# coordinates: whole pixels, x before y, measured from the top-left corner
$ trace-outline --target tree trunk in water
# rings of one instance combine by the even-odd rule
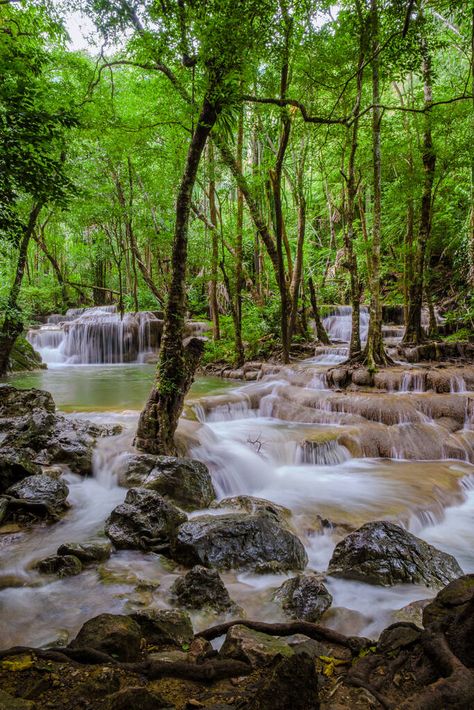
[[[433,146],[431,127],[432,85],[431,68],[431,58],[426,39],[423,39],[421,44],[422,56],[422,66],[424,85],[424,103],[425,111],[424,115],[423,156],[424,180],[421,204],[420,224],[418,236],[418,240],[412,279],[409,289],[409,298],[408,317],[403,342],[405,344],[420,344],[425,338],[421,323],[421,315],[422,311],[426,249],[429,241],[431,230],[432,195],[436,161],[436,157]]]
[[[211,232],[212,247],[211,262],[210,297],[210,308],[213,327],[213,339],[216,341],[220,339],[219,313],[218,309],[217,290],[218,266],[218,244],[217,215],[215,189],[215,168],[214,151],[212,142],[209,142],[208,147],[209,175],[209,201],[210,219],[215,228]]]
[[[210,102],[206,96],[188,152],[186,163],[177,198],[175,232],[173,242],[171,280],[165,316],[164,333],[158,369],[158,379],[140,416],[135,444],[141,450],[155,454],[176,454],[174,437],[186,395],[192,383],[195,371],[204,347],[203,341],[197,338],[192,338],[184,344],[186,294],[185,285],[187,260],[188,226],[192,195],[199,165],[207,140],[221,110],[220,105]]]
[[[28,223],[25,227],[20,243],[15,277],[9,293],[4,321],[0,333],[0,378],[6,374],[8,369],[10,356],[16,340],[23,330],[23,323],[21,315],[21,311],[17,304],[26,265],[29,243],[35,228],[37,220],[43,206],[43,202],[37,202],[33,207],[30,213]]]
[[[243,279],[242,272],[243,250],[243,195],[240,189],[237,187],[237,220],[235,276],[235,309],[236,315],[234,323],[234,333],[236,357],[236,366],[241,367],[244,363],[245,357],[242,339],[242,293]],[[243,169],[243,106],[239,114],[238,132],[237,139],[237,163],[241,173]]]
[[[310,299],[314,321],[315,321],[316,332],[318,341],[325,345],[331,345],[331,342],[328,336],[321,319],[317,300],[314,285],[311,276],[308,280],[308,286],[310,294]]]
[[[383,343],[382,330],[381,290],[380,275],[381,241],[381,121],[379,78],[379,36],[377,0],[371,0],[372,60],[372,85],[373,95],[372,124],[373,152],[373,168],[374,182],[372,244],[370,259],[371,272],[369,274],[371,289],[370,312],[370,319],[367,342],[361,361],[372,371],[376,369],[377,365],[387,365],[390,361],[385,352]]]

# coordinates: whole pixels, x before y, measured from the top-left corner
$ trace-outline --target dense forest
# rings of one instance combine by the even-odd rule
[[[187,710],[338,710],[351,707],[419,710],[474,708],[474,5],[469,0],[93,0],[0,0],[0,627],[0,709]],[[84,23],[82,48],[74,42],[78,22]]]

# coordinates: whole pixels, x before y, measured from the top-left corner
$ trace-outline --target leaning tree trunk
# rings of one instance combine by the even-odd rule
[[[424,84],[424,109],[423,157],[424,180],[421,204],[420,224],[412,280],[409,287],[409,302],[407,323],[403,340],[403,344],[420,344],[425,338],[421,322],[423,299],[425,260],[426,262],[426,251],[430,236],[431,230],[432,196],[436,161],[436,157],[433,146],[431,126],[432,87],[431,66],[431,58],[425,38],[422,42],[422,65]]]
[[[10,356],[16,340],[23,330],[23,322],[21,314],[21,310],[18,305],[18,300],[27,260],[28,246],[36,226],[37,220],[44,203],[40,201],[35,203],[30,213],[28,223],[25,227],[21,238],[16,270],[14,280],[9,293],[4,321],[0,331],[0,377],[3,377],[7,372],[9,365]]]
[[[370,312],[370,320],[366,346],[361,359],[371,372],[379,365],[388,365],[390,361],[385,352],[382,335],[381,282],[380,271],[381,249],[381,118],[379,76],[379,29],[377,0],[371,0],[372,60],[372,83],[373,99],[372,122],[373,158],[373,170],[374,180],[372,246],[370,256],[370,269],[369,278],[371,289]]]
[[[135,443],[138,448],[149,453],[158,454],[176,454],[174,439],[175,433],[186,395],[192,383],[195,371],[204,347],[203,341],[197,338],[190,338],[187,343],[183,342],[185,331],[185,289],[189,217],[191,208],[192,191],[196,180],[197,172],[207,139],[220,113],[220,105],[211,102],[205,98],[194,134],[188,150],[186,164],[177,197],[175,230],[171,263],[171,280],[166,309],[163,340],[158,368],[158,379],[140,416]]]

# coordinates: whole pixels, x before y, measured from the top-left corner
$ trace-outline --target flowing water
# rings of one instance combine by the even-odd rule
[[[474,401],[461,374],[454,374],[450,393],[443,395],[426,392],[426,378],[409,377],[392,393],[338,393],[327,389],[326,367],[314,359],[254,383],[241,385],[214,378],[198,378],[188,398],[180,433],[191,455],[205,462],[210,469],[219,499],[241,494],[263,497],[292,509],[292,524],[307,549],[310,569],[324,572],[336,543],[350,530],[370,520],[387,519],[397,521],[424,539],[456,556],[466,573],[474,570]],[[119,422],[124,426],[121,435],[99,440],[94,457],[94,477],[83,479],[65,470],[71,507],[60,523],[35,527],[30,531],[0,530],[0,612],[3,623],[1,645],[66,643],[86,619],[106,610],[117,613],[148,606],[167,607],[169,587],[183,570],[158,555],[120,551],[96,569],[87,569],[78,577],[60,580],[43,577],[33,570],[34,562],[54,552],[62,542],[103,539],[104,520],[127,493],[116,481],[124,457],[132,448],[133,431],[154,376],[154,367],[144,364],[63,365],[57,368],[9,377],[19,387],[39,387],[50,391],[61,411],[102,422]],[[376,636],[393,618],[394,612],[412,601],[433,596],[436,591],[415,585],[402,585],[389,589],[329,578],[326,584],[335,600],[324,622],[344,632]],[[273,592],[288,576],[225,572],[223,576],[232,598],[252,617],[269,620],[283,619],[281,610],[272,599]],[[197,629],[214,621],[208,615],[193,614]],[[447,419],[459,422],[448,427],[442,423]],[[376,439],[379,454],[370,453]]]

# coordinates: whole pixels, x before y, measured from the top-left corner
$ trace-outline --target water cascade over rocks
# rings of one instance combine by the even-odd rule
[[[46,324],[28,332],[28,340],[40,354],[45,364],[109,364],[139,362],[144,361],[147,356],[158,349],[162,333],[163,321],[152,312],[146,311],[142,312],[119,314],[116,306],[102,306],[93,308],[69,309],[64,316],[54,314],[49,316]]]

